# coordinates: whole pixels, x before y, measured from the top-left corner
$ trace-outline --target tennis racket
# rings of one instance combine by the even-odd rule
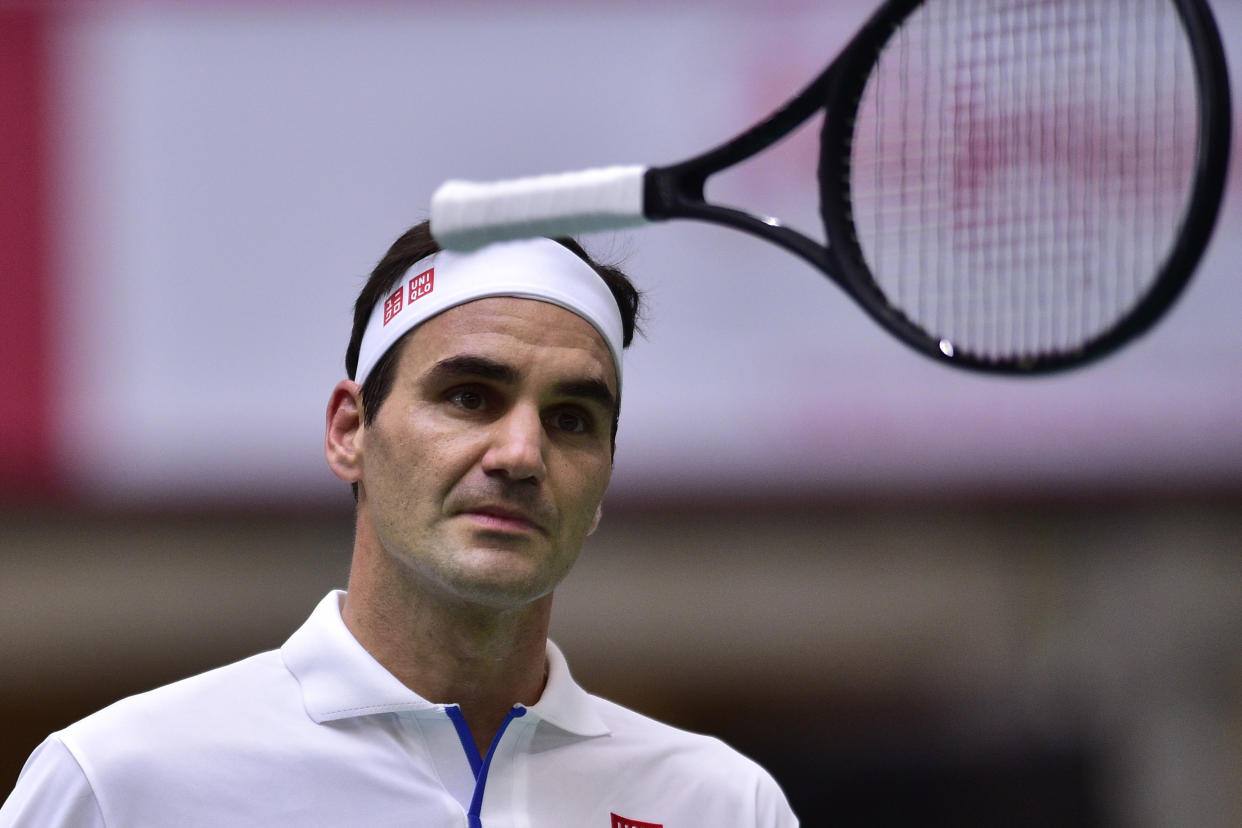
[[[468,249],[508,237],[571,235],[675,218],[698,219],[745,231],[789,250],[831,278],[884,328],[925,354],[961,367],[1003,373],[1034,373],[1066,368],[1100,357],[1145,331],[1170,307],[1194,271],[1214,227],[1226,177],[1231,130],[1228,78],[1219,32],[1204,0],[890,0],[872,16],[839,55],[810,85],[766,119],[710,152],[667,167],[626,166],[489,183],[448,181],[437,190],[431,202],[431,232],[444,248]],[[826,245],[768,218],[705,200],[704,187],[709,176],[758,154],[822,111],[818,185]]]

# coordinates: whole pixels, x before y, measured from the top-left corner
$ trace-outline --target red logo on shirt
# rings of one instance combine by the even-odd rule
[[[614,813],[611,814],[612,821],[611,828],[663,828],[663,824],[635,820],[620,816]]]
[[[432,292],[434,288],[434,268],[425,271],[410,280],[408,302],[410,304]]]

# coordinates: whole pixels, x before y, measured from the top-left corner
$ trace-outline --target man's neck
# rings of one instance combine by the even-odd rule
[[[369,555],[356,550],[342,616],[350,632],[374,658],[405,685],[430,702],[459,704],[481,756],[485,753],[514,704],[532,705],[540,699],[546,679],[546,642],[552,595],[516,609],[493,610],[411,585],[409,573],[395,571],[395,565],[382,553]]]

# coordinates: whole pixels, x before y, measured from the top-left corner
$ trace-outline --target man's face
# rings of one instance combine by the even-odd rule
[[[361,436],[360,506],[373,526],[383,550],[411,576],[416,587],[497,609],[520,606],[549,593],[570,569],[594,524],[611,472],[611,425],[617,398],[617,380],[610,351],[592,326],[576,314],[545,302],[513,298],[487,298],[450,309],[420,325],[407,338],[399,358],[393,389]]]

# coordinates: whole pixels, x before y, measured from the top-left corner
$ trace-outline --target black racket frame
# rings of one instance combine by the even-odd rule
[[[1170,0],[1179,12],[1190,42],[1199,94],[1199,135],[1193,187],[1183,231],[1145,298],[1110,328],[1073,350],[1019,358],[985,358],[955,350],[923,329],[888,301],[865,263],[849,202],[850,157],[855,121],[865,85],[891,35],[925,0],[891,0],[873,14],[835,60],[805,88],[766,119],[718,147],[680,163],[647,169],[644,178],[644,215],[653,221],[674,218],[695,219],[739,229],[784,248],[813,265],[848,293],[877,323],[920,352],[958,367],[993,373],[1018,374],[1046,373],[1085,364],[1112,351],[1150,328],[1182,292],[1205,250],[1216,221],[1227,175],[1231,137],[1231,99],[1224,51],[1216,24],[1205,0]],[[705,200],[707,178],[754,155],[772,145],[822,110],[824,114],[818,175],[822,218],[828,244],[824,245],[776,221]]]

